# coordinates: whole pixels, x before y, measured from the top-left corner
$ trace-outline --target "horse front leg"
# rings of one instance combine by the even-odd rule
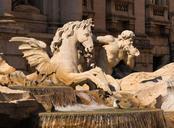
[[[91,81],[92,82],[98,87],[111,94],[112,94],[112,93],[109,87],[109,83],[108,83],[104,73],[103,73],[101,69],[97,68],[93,68],[95,69],[92,69],[88,71],[80,73],[64,73],[66,72],[62,73],[62,72],[55,75],[58,76],[58,79],[67,85],[77,85],[81,83],[87,83],[87,81]]]

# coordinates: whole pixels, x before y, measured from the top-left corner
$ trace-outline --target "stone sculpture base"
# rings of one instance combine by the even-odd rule
[[[37,102],[33,100],[26,100],[24,101],[19,101],[15,103],[14,102],[12,103],[0,103],[0,128],[26,128],[26,126],[27,126],[29,122],[29,119],[33,114],[34,116],[36,112],[37,114],[40,110],[39,111],[39,106]]]
[[[153,109],[133,110],[123,110],[109,109],[106,109],[102,110],[89,111],[77,112],[65,112],[45,113],[40,113],[37,119],[37,126],[35,123],[35,128],[60,128],[64,127],[69,128],[113,128],[111,127],[118,128],[166,128],[166,126],[164,116],[162,110]]]
[[[167,125],[167,128],[173,128],[174,126],[174,112],[173,111],[169,111],[164,113]]]
[[[29,91],[34,97],[42,106],[45,109],[42,111],[55,111],[55,107],[61,106],[62,107],[70,105],[73,105],[77,103],[75,91],[70,87],[62,86],[54,86],[38,87],[28,87],[18,86],[14,86],[9,88],[14,89],[20,90]]]
[[[33,120],[27,122],[27,127],[38,128],[51,128],[49,127],[56,128],[68,127],[70,128],[74,127],[81,128],[95,128],[93,127],[102,128],[110,127],[119,128],[157,128],[166,128],[165,120],[164,118],[163,111],[158,109],[154,109],[124,110],[116,109],[112,108],[100,107],[100,105],[104,105],[105,101],[102,101],[101,92],[96,90],[94,91],[86,91],[78,92],[80,91],[75,91],[70,87],[57,86],[39,87],[21,87],[10,87],[13,89],[29,91],[36,99],[40,103],[44,109],[41,113],[37,114],[35,112],[36,116],[32,116]],[[93,109],[88,109],[92,102],[97,106]],[[66,109],[65,111],[59,109],[58,112],[54,112],[56,107],[60,108],[62,107]],[[66,107],[68,106],[78,107],[72,110]],[[80,109],[79,108],[78,104],[81,104]],[[89,97],[93,97],[92,99]]]

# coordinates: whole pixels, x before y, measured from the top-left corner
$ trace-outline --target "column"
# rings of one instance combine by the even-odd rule
[[[57,29],[60,23],[60,12],[61,8],[60,4],[60,0],[43,0],[43,14],[47,16],[48,20],[48,31],[54,33]]]
[[[71,0],[73,1],[67,0],[61,0],[61,23],[63,23],[63,24],[69,21],[80,20],[82,19],[82,5],[83,7],[82,3],[82,0]]]
[[[135,12],[134,10],[136,19],[135,22],[135,33],[141,34],[145,34],[145,0],[135,0],[134,2]]]
[[[95,14],[94,15],[94,19],[95,29],[98,31],[106,31],[106,22],[105,24],[106,18],[105,20],[106,15],[105,17],[106,11],[106,4],[105,0],[94,0],[94,10]]]
[[[12,6],[11,8],[12,3],[11,0],[0,0],[0,16],[4,15],[4,13],[10,13],[11,11]]]

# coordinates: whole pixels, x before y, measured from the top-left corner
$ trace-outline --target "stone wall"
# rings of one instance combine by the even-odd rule
[[[37,39],[39,39],[44,41],[49,45],[47,46],[51,45],[48,43],[51,42],[53,36],[52,34],[36,33],[32,33],[24,30],[19,26],[17,26],[13,23],[9,23],[10,24],[9,26],[7,25],[8,23],[5,23],[6,24],[6,28],[5,29],[1,23],[0,28],[0,32],[1,30],[0,37],[0,52],[4,54],[2,56],[7,62],[7,63],[19,70],[21,70],[25,72],[31,71],[31,67],[30,69],[29,66],[27,62],[22,56],[23,56],[22,52],[18,50],[18,44],[12,43],[9,42],[10,38],[16,36],[20,36],[33,37]],[[10,21],[5,21],[8,22]]]

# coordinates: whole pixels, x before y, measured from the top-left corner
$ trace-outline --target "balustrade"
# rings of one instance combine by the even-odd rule
[[[115,10],[120,11],[128,12],[129,8],[129,3],[127,2],[121,1],[123,2],[119,1],[121,2],[116,2],[115,5]]]
[[[164,16],[165,10],[165,8],[163,7],[158,6],[154,6],[153,9],[153,15],[158,16]]]

